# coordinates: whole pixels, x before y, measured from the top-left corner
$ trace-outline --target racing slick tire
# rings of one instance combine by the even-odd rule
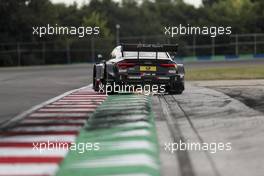
[[[172,88],[171,87],[168,91],[169,94],[178,94],[179,95],[180,93],[181,95],[185,88],[184,83],[185,82],[180,82],[182,83],[175,83]]]
[[[99,84],[97,84],[96,77],[96,65],[94,65],[93,68],[93,88],[96,92],[99,91]]]

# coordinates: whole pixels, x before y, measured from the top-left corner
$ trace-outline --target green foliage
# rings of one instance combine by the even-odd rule
[[[53,25],[57,24],[63,26],[99,26],[100,28],[102,42],[94,41],[104,47],[106,53],[114,46],[114,41],[116,33],[116,24],[120,25],[120,37],[151,36],[162,35],[164,26],[173,26],[181,24],[185,25],[189,24],[195,26],[232,26],[232,33],[262,33],[264,29],[264,0],[203,0],[203,5],[198,8],[185,4],[183,0],[123,0],[118,2],[113,0],[92,0],[88,1],[80,7],[76,4],[71,5],[59,4],[53,4],[48,0],[0,0],[0,43],[30,42],[35,41],[58,42],[65,43],[66,40],[71,43],[76,40],[81,40],[77,37],[61,36],[47,36],[42,38],[32,35],[32,26],[45,26],[48,24]],[[8,61],[9,56],[6,56],[1,63],[6,63],[11,64],[16,61]],[[7,47],[0,46],[0,52],[10,49]],[[180,40],[179,43],[188,43],[188,40]],[[92,44],[87,44],[87,49]],[[133,42],[140,42],[136,40]]]
[[[239,33],[262,32],[264,24],[263,22],[264,16],[264,2],[260,0],[203,0],[204,5],[197,9],[190,5],[185,4],[182,0],[142,0],[141,2],[134,0],[123,0],[119,3],[112,0],[92,0],[80,8],[75,4],[68,6],[64,4],[53,4],[48,0],[0,0],[0,42],[41,40],[38,37],[32,36],[32,26],[39,26],[49,24],[56,24],[66,26],[95,25],[100,27],[104,37],[114,36],[115,32],[115,25],[120,23],[121,29],[121,36],[130,36],[153,35],[160,34],[164,25],[176,25],[180,24],[203,25],[229,25],[233,27],[235,33]],[[51,40],[51,38],[44,38],[44,40]],[[58,40],[55,36],[52,40]]]
[[[100,13],[93,11],[95,12],[92,12],[90,16],[86,16],[83,18],[83,22],[82,25],[85,26],[96,26],[100,28],[100,36],[103,37],[110,37],[111,35],[109,28],[107,27],[107,23],[106,19],[103,18]]]

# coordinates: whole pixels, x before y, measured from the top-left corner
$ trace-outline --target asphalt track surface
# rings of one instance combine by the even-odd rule
[[[22,68],[1,68],[0,71],[0,123],[5,121],[28,109],[33,106],[41,103],[64,92],[81,87],[87,85],[91,83],[92,71],[92,66],[87,64],[80,65],[54,66],[20,67]]]
[[[45,101],[51,98],[64,92],[72,89],[81,87],[87,85],[91,83],[92,71],[92,65],[88,64],[75,64],[77,65],[51,66],[21,67],[19,68],[0,68],[0,123],[5,121],[26,110],[35,105]],[[246,60],[246,61],[214,62],[206,62],[208,61],[188,63],[185,65],[187,69],[196,68],[207,68],[211,66],[218,67],[234,66],[251,65],[255,65],[264,64],[264,60],[260,60],[256,61]]]
[[[263,107],[263,96],[264,80],[246,80],[242,81],[219,81],[191,82],[187,83],[186,90],[182,95],[153,96],[153,104],[157,119],[156,121],[159,137],[162,162],[162,173],[167,176],[174,175],[176,170],[177,175],[184,175],[191,176],[196,175],[221,176],[219,175],[228,176],[236,175],[245,176],[252,175],[257,176],[261,176],[264,171],[263,162],[264,154],[262,150],[264,146],[263,135],[263,124],[264,120]],[[218,150],[215,152],[211,150],[198,150],[190,149],[182,151],[183,150],[166,150],[166,144],[170,143],[179,145],[180,141],[190,144],[203,143],[211,144],[230,143],[232,150]]]
[[[181,95],[174,95],[156,96],[152,97],[154,111],[156,118],[156,123],[160,146],[162,166],[162,173],[166,176],[185,175],[189,176],[200,175],[217,176],[221,175],[226,176],[232,175],[249,176],[247,175],[259,176],[263,175],[264,171],[263,161],[264,155],[263,151],[264,145],[263,137],[264,133],[263,122],[264,124],[263,105],[264,80],[245,80],[243,81],[207,81],[187,82],[186,91]],[[0,120],[4,121],[9,119],[32,106],[72,89],[78,88],[91,83],[92,70],[90,65],[72,65],[68,66],[36,67],[0,69]],[[181,151],[177,150],[173,152],[165,150],[164,144],[169,142],[174,143],[179,143],[180,141],[191,142],[209,143],[231,143],[232,151],[218,151],[213,154],[211,150],[201,151],[191,151],[193,150]],[[204,66],[197,63],[190,63],[187,67],[207,67],[213,63],[203,62]],[[232,62],[232,64],[244,65],[248,65],[248,62]],[[220,63],[219,61],[218,66],[230,66],[230,63]]]

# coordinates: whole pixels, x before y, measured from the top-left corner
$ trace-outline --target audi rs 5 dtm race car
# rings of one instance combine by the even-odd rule
[[[159,91],[164,90],[169,93],[181,94],[184,89],[184,66],[181,64],[177,64],[171,57],[169,53],[177,52],[177,45],[143,44],[122,44],[114,48],[108,60],[105,60],[100,63],[95,63],[93,71],[93,87],[96,92],[102,90],[109,91],[106,89],[111,89],[110,92],[114,92],[113,86],[122,85],[144,86],[148,85],[153,86],[155,85]]]

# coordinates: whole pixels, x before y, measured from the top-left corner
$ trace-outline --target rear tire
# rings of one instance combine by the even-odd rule
[[[169,91],[169,94],[178,94],[176,95],[182,94],[182,93],[184,90],[185,89],[184,82],[183,82],[176,84],[172,87],[174,88],[169,89],[168,93]]]
[[[97,92],[99,92],[100,86],[100,82],[96,81],[94,77],[94,90]]]
[[[178,90],[171,90],[170,89],[169,94],[174,94],[178,95],[182,94],[183,90],[176,89]]]
[[[98,91],[96,87],[96,65],[94,65],[93,68],[93,89],[96,91]],[[99,87],[98,86],[98,88],[99,88]]]

